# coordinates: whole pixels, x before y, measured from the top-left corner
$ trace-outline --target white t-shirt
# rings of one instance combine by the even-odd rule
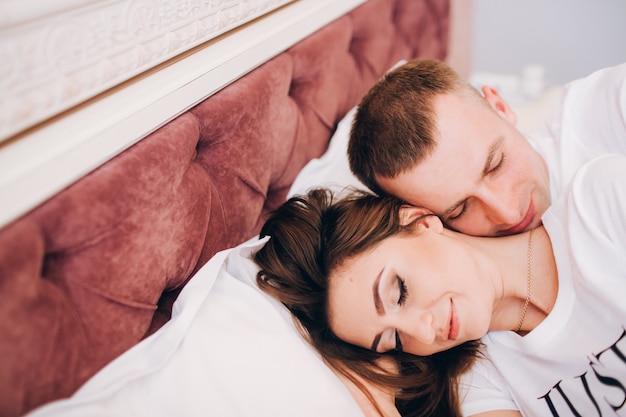
[[[599,70],[584,78],[572,82],[564,86],[562,95],[553,114],[545,124],[527,136],[530,143],[545,159],[549,168],[552,202],[557,199],[577,169],[587,162],[603,154],[612,153],[626,155],[626,63]]]
[[[519,409],[524,416],[626,416],[626,155],[605,155],[581,167],[564,191],[562,197],[551,206],[544,216],[544,225],[552,241],[559,277],[559,290],[554,308],[543,322],[523,338],[511,331],[490,332],[484,339],[488,360],[481,360],[462,381],[463,415],[499,409]]]

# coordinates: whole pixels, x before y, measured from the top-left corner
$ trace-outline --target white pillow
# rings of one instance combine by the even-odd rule
[[[362,417],[363,413],[346,387],[298,333],[289,313],[284,306],[262,292],[255,284],[257,268],[249,256],[266,242],[254,239],[235,248],[218,254],[198,272],[183,290],[176,302],[172,319],[160,330],[122,355],[91,379],[70,399],[55,402],[34,411],[31,416],[108,416],[205,416],[279,417],[308,416]]]
[[[347,149],[351,127],[356,111],[356,107],[353,107],[338,124],[336,129],[330,141],[328,150],[319,158],[310,160],[300,172],[292,185],[288,194],[289,197],[299,194],[304,194],[311,188],[324,186],[336,191],[340,191],[349,186],[355,188],[367,190],[367,187],[354,176],[350,170],[347,155]]]

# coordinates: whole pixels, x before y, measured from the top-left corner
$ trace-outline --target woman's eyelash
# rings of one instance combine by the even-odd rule
[[[408,293],[405,282],[405,280],[399,277],[397,277],[399,289],[399,295],[398,304],[401,306],[405,303]]]
[[[396,276],[397,282],[398,282],[399,292],[398,305],[402,306],[405,303],[408,293],[406,286],[405,280],[398,276]],[[395,341],[396,345],[394,350],[398,352],[402,352],[402,345],[397,328],[395,331]]]

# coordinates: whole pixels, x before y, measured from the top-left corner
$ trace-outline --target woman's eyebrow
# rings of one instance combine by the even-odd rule
[[[374,303],[378,317],[386,313],[380,296],[379,287],[380,282],[384,269],[384,267],[378,274],[372,285]],[[373,341],[371,348],[372,351],[375,352],[377,351],[378,345],[382,336],[382,332],[376,335]]]
[[[379,286],[382,275],[384,268],[382,268],[372,285],[374,303],[376,311],[379,316],[385,314],[385,312],[381,297],[380,298]]]

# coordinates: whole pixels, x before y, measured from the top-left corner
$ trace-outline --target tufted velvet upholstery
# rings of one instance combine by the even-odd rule
[[[72,394],[83,382],[101,368],[168,320],[171,304],[183,284],[217,251],[236,245],[256,234],[266,214],[284,201],[288,189],[303,164],[325,152],[335,125],[382,73],[399,59],[417,57],[445,57],[448,35],[448,2],[440,0],[370,0],[194,107],[0,231],[0,416],[17,416],[42,403]]]

